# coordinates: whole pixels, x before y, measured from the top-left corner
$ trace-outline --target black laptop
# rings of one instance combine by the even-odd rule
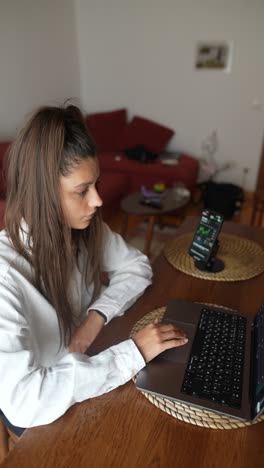
[[[189,340],[186,345],[166,351],[150,362],[138,375],[136,385],[138,389],[209,410],[243,420],[254,421],[264,410],[264,305],[262,305],[255,317],[246,314],[201,304],[178,300],[174,300],[169,303],[162,322],[172,322],[187,333]]]

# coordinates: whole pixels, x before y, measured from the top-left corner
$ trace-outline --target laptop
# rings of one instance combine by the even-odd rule
[[[186,345],[165,351],[149,363],[138,375],[135,386],[140,390],[215,412],[244,421],[253,421],[263,413],[264,409],[264,305],[262,305],[254,318],[248,314],[241,314],[237,311],[179,300],[173,300],[169,304],[164,315],[162,322],[173,323],[178,327],[185,331],[189,339]]]

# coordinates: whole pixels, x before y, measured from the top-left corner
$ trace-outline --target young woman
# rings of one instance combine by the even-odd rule
[[[80,110],[73,105],[65,108],[45,107],[38,110],[20,131],[11,148],[7,160],[7,198],[5,222],[6,229],[0,235],[0,415],[17,435],[25,428],[49,423],[61,416],[73,404],[109,391],[126,382],[158,354],[166,349],[184,344],[187,340],[182,332],[171,325],[151,324],[127,340],[92,357],[84,354],[106,323],[116,316],[121,315],[144,291],[151,282],[152,272],[147,258],[137,250],[127,245],[121,237],[113,232],[102,222],[100,209],[102,201],[98,192],[99,169],[95,146],[87,131]],[[100,277],[102,271],[107,271],[109,276],[109,286],[102,289]]]

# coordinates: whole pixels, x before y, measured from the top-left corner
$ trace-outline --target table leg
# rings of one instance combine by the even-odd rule
[[[155,222],[155,215],[153,216],[149,216],[148,225],[146,234],[146,238],[144,252],[148,257],[150,253],[150,248],[153,235],[154,226]]]

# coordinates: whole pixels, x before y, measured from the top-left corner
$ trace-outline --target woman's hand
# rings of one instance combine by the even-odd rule
[[[104,326],[105,322],[104,318],[95,311],[90,311],[88,315],[78,328],[75,331],[72,337],[69,347],[69,352],[74,352],[85,353],[86,351],[95,339],[101,330]]]
[[[186,335],[182,330],[178,329],[175,325],[171,324],[160,323],[156,320],[155,322],[148,325],[144,328],[138,332],[133,335],[132,338],[143,356],[146,362],[146,363],[150,361],[165,350],[184,345],[188,342]]]

